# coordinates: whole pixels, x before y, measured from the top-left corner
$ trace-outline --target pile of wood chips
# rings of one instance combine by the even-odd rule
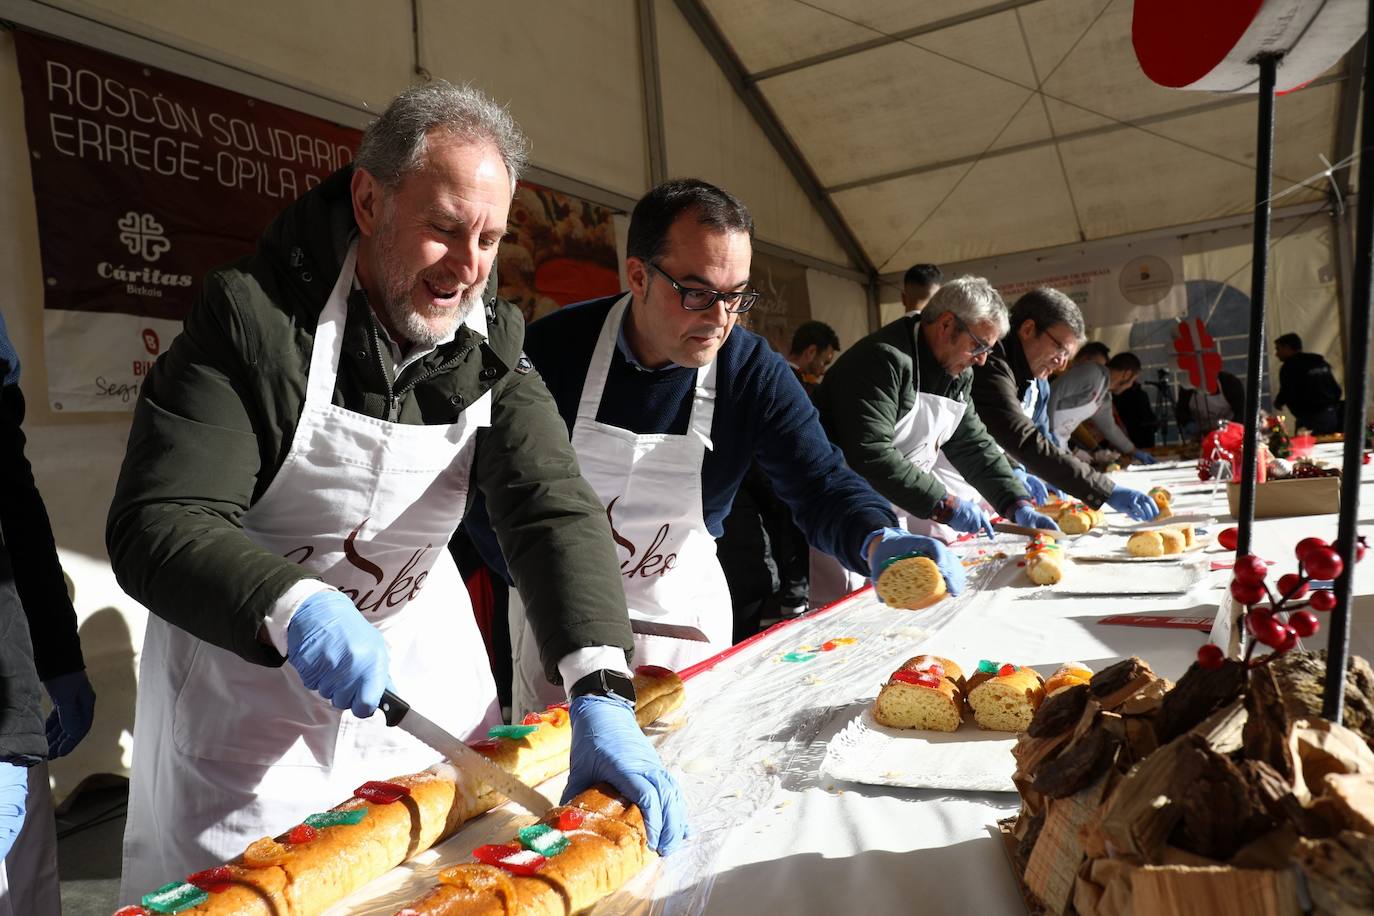
[[[1048,696],[1014,750],[1022,811],[1002,827],[1015,840],[1013,857],[1032,907],[1046,913],[1115,916],[1170,914],[1350,914],[1374,912],[1374,673],[1363,659],[1354,657],[1347,672],[1345,709],[1341,726],[1320,718],[1326,654],[1293,652],[1249,670],[1234,660],[1213,671],[1194,665],[1175,686],[1160,678],[1140,658],[1127,659],[1096,674],[1089,682]]]

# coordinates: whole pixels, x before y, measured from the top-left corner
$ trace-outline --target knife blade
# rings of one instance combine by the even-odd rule
[[[698,628],[686,625],[679,625],[631,618],[630,622],[632,632],[644,635],[660,636],[695,642],[709,642],[709,639],[703,631]]]
[[[399,727],[458,765],[474,772],[494,790],[534,814],[543,817],[554,805],[540,793],[501,768],[448,731],[417,712],[393,692],[386,690],[378,707],[389,727]]]
[[[1043,535],[1053,536],[1057,539],[1063,536],[1061,532],[1044,530],[1037,528],[1017,525],[1009,522],[993,522],[993,529],[998,532],[1033,537]]]

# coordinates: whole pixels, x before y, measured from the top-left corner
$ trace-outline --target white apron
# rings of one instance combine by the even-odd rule
[[[244,534],[257,545],[290,558],[346,593],[383,634],[390,653],[390,672],[397,694],[461,737],[499,722],[494,685],[468,596],[446,546],[465,509],[477,429],[490,424],[490,394],[483,395],[451,425],[404,425],[372,418],[332,405],[356,253],[350,251],[316,329],[304,405],[289,453],[265,494],[243,517]],[[294,666],[256,666],[150,614],[142,652],[120,899],[126,901],[190,873],[226,861],[259,837],[288,829],[307,815],[342,802],[362,782],[416,772],[435,762],[439,755],[398,729],[388,729],[379,714],[362,721],[304,687]],[[481,306],[466,323],[485,334]]]
[[[679,671],[732,645],[733,612],[727,583],[716,556],[716,542],[706,526],[701,488],[702,466],[709,443],[715,404],[716,360],[698,370],[687,434],[637,434],[596,421],[622,321],[631,297],[627,293],[609,311],[591,359],[571,437],[582,475],[605,505],[617,551],[630,618],[698,627],[710,638],[704,643],[635,634],[635,665],[652,664]],[[533,632],[518,601],[512,601],[510,614],[514,665],[512,708],[513,716],[564,700],[564,689],[546,681]]]
[[[1080,424],[1096,415],[1102,404],[1102,400],[1098,399],[1083,405],[1071,408],[1056,409],[1051,419],[1052,430],[1056,439],[1060,445],[1066,448],[1071,435]]]
[[[919,362],[914,362],[917,392],[914,406],[894,424],[892,444],[909,462],[920,470],[932,473],[943,482],[948,490],[958,496],[981,501],[981,496],[961,477],[940,451],[956,430],[963,417],[966,405],[962,402],[941,396],[919,391]],[[812,547],[810,555],[811,584],[808,601],[815,607],[830,603],[863,586],[866,578],[847,569],[834,558]],[[891,504],[899,526],[913,533],[934,537],[951,544],[960,535],[953,528],[927,519],[912,518],[903,507]],[[919,323],[913,326],[913,335],[919,333]]]

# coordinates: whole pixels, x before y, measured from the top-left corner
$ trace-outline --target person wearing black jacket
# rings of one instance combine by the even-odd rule
[[[1276,410],[1286,407],[1292,410],[1297,428],[1304,428],[1317,435],[1331,434],[1340,430],[1342,421],[1340,409],[1342,390],[1328,362],[1320,354],[1303,352],[1303,343],[1298,334],[1288,333],[1275,339],[1276,355],[1282,364],[1279,375],[1280,386],[1273,403]]]
[[[20,363],[0,316],[0,510],[0,631],[4,686],[0,715],[5,716],[0,734],[0,850],[8,861],[0,870],[0,896],[8,897],[13,911],[44,916],[61,912],[56,869],[56,836],[44,757],[54,759],[70,752],[90,730],[96,698],[84,669],[75,612],[68,594],[48,516],[24,451],[26,441],[21,428],[26,407],[19,385]],[[45,724],[38,718],[38,743],[33,743],[33,719],[40,715],[40,681],[55,707]],[[13,820],[14,835],[7,828],[6,821]]]
[[[1047,377],[1053,370],[1067,364],[1086,336],[1081,311],[1067,295],[1050,288],[1038,288],[1023,295],[1010,310],[1010,332],[994,346],[985,363],[973,367],[972,399],[978,415],[997,443],[1032,474],[1096,509],[1105,503],[1137,520],[1154,519],[1159,509],[1147,494],[1117,484],[1051,441],[1033,422],[1040,390],[1036,382]]]

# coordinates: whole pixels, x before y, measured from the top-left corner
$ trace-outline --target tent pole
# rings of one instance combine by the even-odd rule
[[[1240,472],[1240,500],[1236,556],[1250,554],[1251,529],[1253,522],[1258,452],[1258,436],[1260,397],[1263,371],[1270,224],[1276,71],[1282,53],[1263,53],[1255,59],[1260,75],[1256,156],[1255,209],[1251,287],[1251,303],[1242,461]]]
[[[1327,670],[1322,715],[1332,721],[1342,721],[1345,678],[1349,648],[1350,613],[1360,492],[1370,358],[1371,300],[1371,261],[1374,257],[1374,194],[1362,193],[1358,197],[1352,281],[1349,293],[1349,333],[1347,343],[1344,445],[1338,530],[1335,546],[1345,566],[1333,584],[1337,601],[1329,620]],[[1374,97],[1367,89],[1364,94],[1360,170],[1360,187],[1363,192],[1374,179],[1374,162],[1370,162],[1374,143]],[[1364,85],[1369,88],[1374,55],[1365,54]],[[1374,23],[1374,0],[1369,1],[1367,24]]]

